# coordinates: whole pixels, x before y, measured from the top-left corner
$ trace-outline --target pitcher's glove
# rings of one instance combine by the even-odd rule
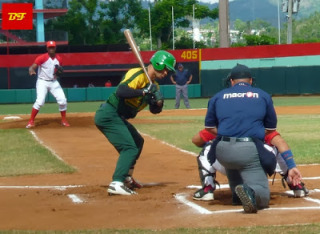
[[[64,70],[63,67],[57,64],[55,66],[54,75],[58,76],[59,77],[63,74]]]

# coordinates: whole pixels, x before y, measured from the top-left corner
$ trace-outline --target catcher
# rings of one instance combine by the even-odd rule
[[[95,117],[95,123],[98,128],[115,148],[119,152],[119,156],[112,180],[108,188],[108,194],[129,195],[135,194],[134,188],[141,188],[142,184],[132,178],[135,164],[141,153],[144,142],[143,138],[132,124],[130,124],[127,120],[136,116],[138,112],[145,108],[148,104],[151,113],[156,114],[161,113],[163,106],[163,98],[160,92],[158,84],[155,83],[156,78],[161,79],[167,76],[169,71],[174,71],[176,61],[173,55],[166,51],[159,50],[150,58],[150,63],[147,67],[148,74],[154,84],[150,84],[148,79],[142,68],[133,68],[128,71],[116,89],[107,100],[96,112]]]
[[[203,187],[194,193],[193,199],[198,200],[202,200],[206,201],[210,200],[214,200],[214,191],[216,187],[216,184],[220,184],[215,180],[216,176],[216,171],[218,171],[226,176],[226,172],[223,166],[222,166],[217,159],[211,166],[207,158],[207,155],[211,146],[211,142],[217,137],[204,129],[197,134],[192,138],[192,142],[199,147],[203,147],[203,149],[197,158],[198,165],[199,169],[200,180]],[[266,135],[265,140],[265,147],[275,155],[277,160],[277,165],[274,173],[279,173],[282,177],[283,186],[285,187],[285,183],[287,183],[288,187],[293,191],[294,197],[303,197],[308,195],[309,193],[308,189],[305,188],[304,183],[300,181],[301,175],[298,169],[293,165],[288,166],[282,154],[287,154],[291,151],[288,145],[276,130],[270,134]],[[232,205],[237,205],[241,204],[239,199],[235,196],[233,196],[232,201]],[[299,180],[292,179],[295,175],[299,175]]]
[[[55,41],[47,41],[46,45],[48,53],[38,56],[34,62],[29,68],[29,76],[36,75],[36,70],[38,67],[38,78],[36,84],[36,89],[37,97],[32,109],[30,118],[26,128],[31,128],[35,126],[34,120],[40,109],[44,105],[45,101],[48,91],[54,96],[56,100],[59,105],[59,110],[61,114],[61,122],[62,126],[69,127],[70,125],[66,119],[67,101],[65,95],[61,86],[57,79],[63,72],[62,61],[60,56],[56,54],[56,45]]]

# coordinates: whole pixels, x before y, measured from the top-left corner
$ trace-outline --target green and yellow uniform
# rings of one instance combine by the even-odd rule
[[[134,126],[127,121],[127,119],[134,118],[138,112],[144,109],[148,104],[142,90],[148,87],[150,83],[148,79],[141,68],[133,68],[128,71],[114,93],[112,93],[108,99],[97,111],[95,117],[95,123],[98,128],[106,137],[119,153],[119,157],[113,177],[113,181],[118,181],[123,182],[128,174],[129,170],[134,167],[136,161],[139,157],[143,147],[144,141],[143,137],[139,133]]]

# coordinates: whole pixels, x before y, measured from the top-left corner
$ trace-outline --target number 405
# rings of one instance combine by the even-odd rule
[[[198,59],[198,51],[196,50],[192,51],[183,51],[181,55],[181,58],[186,59],[192,60],[194,59]]]

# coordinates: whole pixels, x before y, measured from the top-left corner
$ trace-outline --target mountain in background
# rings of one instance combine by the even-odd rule
[[[260,19],[270,23],[273,27],[278,27],[278,0],[236,0],[232,1],[229,1],[229,16],[231,28],[235,19],[239,19],[245,22]],[[294,19],[299,19],[308,17],[317,10],[320,11],[320,0],[300,0],[300,8],[298,13],[293,15]],[[287,13],[283,13],[281,4],[283,0],[279,0],[280,6],[280,12],[279,16],[281,25],[287,21],[286,17]],[[211,9],[218,7],[218,3],[213,4],[209,4],[200,2],[201,5],[207,6]],[[147,8],[149,1],[143,1],[143,6]],[[210,21],[203,19],[200,24],[204,24]]]

